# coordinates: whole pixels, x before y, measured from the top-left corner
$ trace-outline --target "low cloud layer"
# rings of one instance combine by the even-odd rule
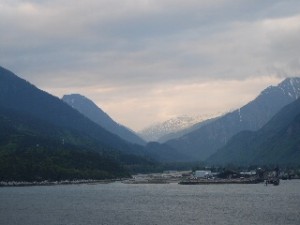
[[[300,2],[296,0],[278,1],[265,1],[253,0],[249,1],[225,0],[208,1],[150,0],[90,0],[86,1],[56,0],[28,0],[1,0],[0,5],[0,64],[40,87],[58,96],[75,92],[87,95],[117,120],[136,130],[157,121],[163,120],[169,117],[184,114],[214,113],[214,111],[224,111],[240,106],[255,97],[264,87],[277,82],[288,76],[299,76],[300,66]]]

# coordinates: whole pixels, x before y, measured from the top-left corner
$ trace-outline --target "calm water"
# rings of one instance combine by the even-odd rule
[[[291,224],[300,225],[300,180],[282,181],[279,186],[270,186],[266,187],[262,184],[248,185],[209,185],[183,186],[175,184],[143,185],[131,185],[118,183],[90,185],[85,184],[76,185],[34,187],[20,187],[0,188],[0,225],[16,224],[29,225],[92,225],[107,224],[120,225],[124,224],[133,225],[153,225],[157,224],[168,225],[209,224],[236,225],[250,225],[259,224],[286,225]]]

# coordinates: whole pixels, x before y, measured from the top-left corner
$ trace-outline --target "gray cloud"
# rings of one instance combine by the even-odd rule
[[[141,0],[112,1],[104,0],[75,1],[67,0],[39,1],[4,0],[0,1],[0,64],[12,70],[33,83],[57,95],[69,92],[84,92],[108,108],[110,113],[119,116],[116,112],[118,104],[145,104],[138,107],[149,111],[149,102],[156,107],[161,107],[159,97],[155,94],[165,86],[171,92],[161,99],[171,101],[171,96],[178,92],[169,86],[201,84],[239,80],[241,84],[246,81],[261,79],[267,83],[284,77],[299,75],[300,69],[299,45],[300,29],[300,2],[296,0],[269,0],[265,1],[253,0],[249,1],[229,0],[204,1],[160,0],[145,1]],[[153,112],[153,116],[148,116],[148,121],[160,118],[170,113]],[[182,102],[192,97],[188,88],[184,88],[186,98]],[[193,111],[194,109],[178,102],[178,108],[186,107]],[[175,106],[168,106],[164,112],[175,110]],[[233,107],[232,102],[223,108]],[[101,98],[96,96],[101,93]]]

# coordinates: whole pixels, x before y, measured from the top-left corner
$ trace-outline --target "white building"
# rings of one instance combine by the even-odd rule
[[[212,176],[212,174],[210,170],[196,170],[194,174],[195,177],[198,178],[206,178]]]
[[[242,175],[247,175],[251,176],[256,175],[256,171],[252,170],[253,171],[241,172],[239,173]]]

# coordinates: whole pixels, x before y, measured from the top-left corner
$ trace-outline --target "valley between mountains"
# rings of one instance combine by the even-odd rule
[[[300,78],[295,77],[285,79],[276,86],[267,87],[259,93],[255,99],[236,110],[223,114],[219,113],[198,117],[182,116],[148,128],[138,133],[116,122],[98,106],[93,101],[78,93],[67,93],[60,99],[36,87],[7,69],[0,67],[0,180],[7,181],[25,181],[77,179],[111,179],[127,177],[134,173],[161,171],[167,169],[177,169],[190,167],[196,165],[219,166],[234,165],[244,167],[254,165],[263,165],[300,166]]]

